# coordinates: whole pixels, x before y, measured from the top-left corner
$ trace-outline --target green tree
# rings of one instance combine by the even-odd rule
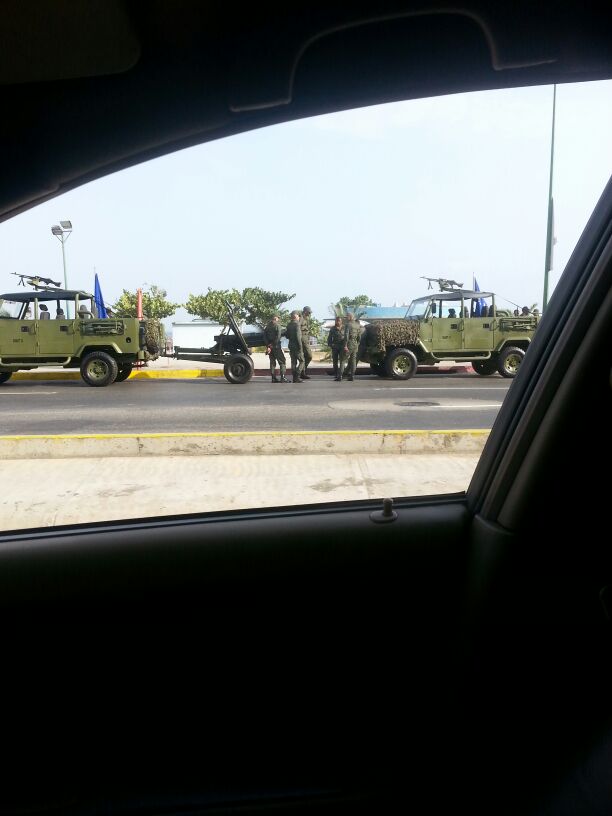
[[[231,304],[238,322],[245,322],[249,325],[256,325],[263,328],[274,314],[279,314],[284,326],[289,320],[289,310],[280,308],[282,304],[292,299],[295,295],[282,292],[273,292],[264,290],[259,287],[247,287],[241,292],[235,289],[229,290],[214,290],[209,287],[206,294],[196,295],[190,294],[185,307],[188,313],[204,319],[211,319],[223,325],[227,320],[227,312],[226,301]]]
[[[167,298],[167,291],[155,285],[150,285],[148,289],[143,288],[142,299],[143,315],[150,318],[162,319],[173,315],[182,304],[170,302]],[[118,317],[137,317],[137,293],[123,289],[122,293],[115,303],[111,307]]]
[[[356,318],[363,314],[363,311],[360,307],[374,306],[379,305],[366,295],[362,294],[351,297],[346,296],[339,299],[335,304],[331,304],[330,309],[331,313],[335,316],[344,316],[349,310],[353,311]]]
[[[214,290],[209,287],[207,293],[198,295],[190,294],[185,305],[186,312],[202,319],[209,319],[224,325],[227,321],[227,310],[226,301],[230,304],[234,311],[237,321],[241,322],[245,320],[246,314],[243,306],[242,295],[237,289],[225,290]]]
[[[288,309],[281,308],[282,305],[295,297],[295,293],[273,292],[256,287],[248,287],[243,290],[242,295],[243,308],[246,312],[246,322],[250,325],[257,325],[263,328],[276,313],[280,316],[281,324],[286,325],[289,320],[290,313]]]

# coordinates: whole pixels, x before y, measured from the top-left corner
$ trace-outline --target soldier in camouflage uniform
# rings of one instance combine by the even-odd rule
[[[339,364],[340,358],[345,345],[344,338],[344,329],[341,317],[336,317],[334,326],[330,329],[327,340],[327,344],[331,350],[334,376],[337,381],[341,380]]]
[[[289,351],[291,359],[293,378],[293,383],[302,383],[301,376],[304,365],[304,360],[301,329],[300,324],[301,316],[299,312],[295,311],[291,315],[291,320],[287,326],[286,333],[289,343]]]
[[[281,328],[279,315],[274,315],[264,329],[264,334],[266,345],[266,352],[269,356],[271,378],[273,383],[282,382],[289,382],[285,375],[286,371],[286,359],[281,346],[281,336],[282,332]],[[280,381],[276,376],[276,364],[278,361],[280,372]]]
[[[344,346],[340,360],[340,372],[341,378],[344,371],[346,362],[346,379],[353,382],[357,359],[357,353],[362,330],[359,321],[355,320],[353,313],[348,312],[346,322],[344,328]]]
[[[304,306],[300,319],[300,325],[302,340],[302,348],[304,360],[304,364],[301,376],[301,379],[310,379],[310,377],[307,373],[307,368],[312,359],[312,353],[310,349],[310,338],[311,334],[310,319],[312,312],[310,306]]]

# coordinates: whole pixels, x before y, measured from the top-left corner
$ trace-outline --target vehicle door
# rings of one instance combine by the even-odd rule
[[[59,319],[52,318],[49,320],[37,320],[37,352],[39,356],[68,357],[72,355],[74,351],[74,343],[75,321],[67,318]]]
[[[21,303],[5,301],[0,324],[0,358],[7,359],[33,356],[36,352],[36,321],[30,318],[26,319],[18,316],[23,310]]]
[[[495,303],[490,299],[485,301],[484,315],[480,316],[472,316],[464,320],[464,347],[466,351],[485,352],[493,349],[495,345],[496,318],[489,315],[489,307]]]
[[[421,316],[417,314],[413,317],[422,317],[420,325],[420,339],[429,351],[432,347],[433,337],[433,323],[436,318],[435,315],[435,301],[430,301],[424,309]]]
[[[461,351],[463,348],[463,332],[464,320],[461,316],[462,312],[462,301],[453,301],[449,302],[441,301],[438,316],[433,319],[432,324],[433,333],[432,342],[432,350],[435,356],[447,356],[454,351]],[[457,316],[453,317],[448,316],[449,308],[454,308]]]

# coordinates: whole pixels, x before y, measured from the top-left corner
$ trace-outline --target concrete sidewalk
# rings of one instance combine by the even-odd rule
[[[260,456],[250,455],[113,457],[4,460],[0,465],[3,476],[3,488],[0,500],[0,529],[7,531],[40,527],[253,508],[287,506],[302,504],[460,492],[467,488],[479,457],[479,452],[466,453],[374,454],[316,454]]]

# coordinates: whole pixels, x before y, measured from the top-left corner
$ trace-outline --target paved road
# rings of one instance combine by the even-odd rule
[[[256,377],[245,386],[230,385],[224,378],[181,380],[128,381],[105,388],[91,388],[78,381],[50,381],[46,382],[10,381],[0,387],[1,434],[27,434],[205,432],[295,430],[464,429],[490,429],[511,381],[499,377],[483,378],[473,374],[438,375],[420,375],[409,381],[391,381],[372,376],[361,376],[352,383],[335,383],[331,377],[318,375],[303,384],[272,384],[267,377]]]

